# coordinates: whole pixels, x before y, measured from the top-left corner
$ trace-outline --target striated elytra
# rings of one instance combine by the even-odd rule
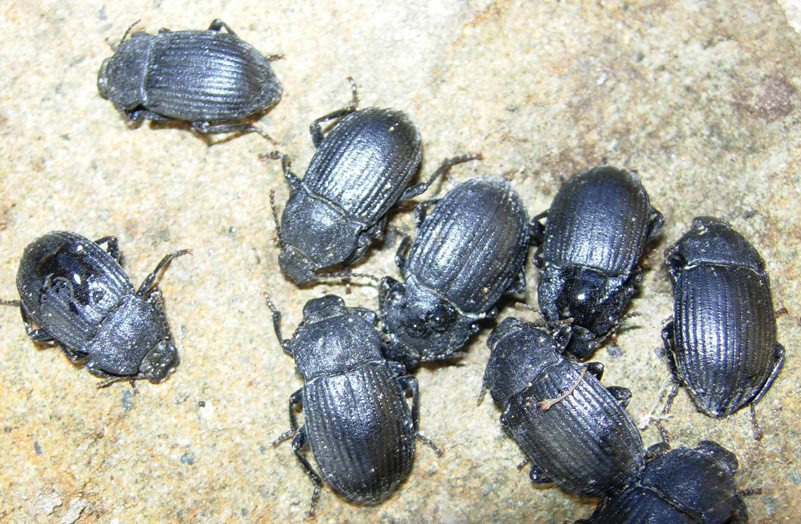
[[[530,474],[532,480],[537,483],[554,482],[566,490],[586,496],[608,496],[622,490],[639,475],[644,465],[644,452],[640,434],[625,410],[632,393],[621,387],[604,387],[599,380],[604,367],[598,363],[580,364],[562,355],[571,334],[569,327],[563,326],[550,335],[534,324],[506,317],[491,334],[487,343],[492,351],[484,375],[484,388],[489,390],[494,400],[503,410],[500,421],[503,427],[519,444],[532,463]]]
[[[691,229],[664,253],[674,291],[674,317],[661,332],[675,379],[686,387],[699,410],[712,417],[724,417],[746,405],[758,402],[770,386],[783,365],[785,350],[777,341],[776,321],[765,263],[753,246],[724,220],[711,217],[699,217],[693,220]]]
[[[696,448],[679,448],[659,454],[647,462],[641,478],[621,493],[602,502],[588,519],[578,520],[576,524],[722,524],[746,523],[748,519],[747,509],[741,494],[737,492],[734,477],[738,468],[738,461],[734,454],[713,441],[700,441]]]
[[[422,145],[418,129],[405,113],[392,109],[368,108],[356,111],[358,100],[354,84],[352,104],[317,119],[309,127],[316,151],[302,181],[291,172],[289,158],[281,153],[272,153],[272,157],[281,158],[285,176],[290,186],[290,196],[280,222],[276,221],[280,248],[279,263],[281,270],[295,282],[301,284],[317,278],[315,271],[338,264],[349,265],[361,258],[372,243],[383,236],[388,211],[397,201],[413,198],[423,193],[434,180],[454,164],[475,158],[470,155],[446,160],[427,182],[406,187],[421,167]],[[324,134],[321,123],[338,119],[328,134]]]
[[[304,380],[303,387],[291,395],[289,402],[290,431],[275,443],[294,435],[292,447],[303,468],[315,486],[310,511],[312,515],[323,479],[335,490],[350,500],[367,505],[376,505],[388,497],[409,472],[415,451],[415,438],[431,443],[418,433],[418,387],[415,377],[400,375],[401,367],[389,363],[382,354],[381,335],[375,327],[376,315],[368,309],[347,307],[339,296],[328,295],[305,303],[303,320],[289,341],[281,337],[280,314],[268,299],[277,336],[284,350],[292,356]],[[302,452],[306,445],[314,455],[320,474],[316,472]],[[298,426],[295,413],[296,405],[303,405],[304,425]],[[407,393],[412,395],[411,410],[408,405]]]
[[[166,318],[162,294],[157,284],[160,273],[173,258],[186,254],[188,250],[174,252],[164,257],[136,292],[119,262],[121,257],[116,237],[105,237],[94,242],[74,233],[54,231],[36,239],[26,247],[20,262],[17,278],[21,313],[28,335],[35,341],[55,341],[73,363],[85,360],[86,368],[95,375],[109,378],[101,386],[120,379],[149,379],[155,381],[162,379],[179,361]],[[108,251],[101,248],[105,243]]]
[[[527,212],[520,197],[507,181],[496,177],[479,177],[461,183],[439,200],[422,203],[415,209],[419,231],[409,250],[408,258],[403,255],[410,243],[408,236],[397,250],[396,261],[406,279],[404,283],[387,276],[382,281],[379,294],[382,328],[389,336],[388,357],[401,362],[411,369],[422,361],[444,360],[454,356],[479,329],[478,321],[497,315],[496,303],[504,293],[522,293],[525,289],[524,267],[530,240]],[[426,214],[426,208],[433,203],[434,207]]]
[[[581,359],[587,358],[622,319],[623,312],[635,293],[642,271],[639,264],[645,245],[653,239],[663,224],[663,216],[650,205],[649,197],[636,173],[607,166],[602,166],[578,173],[563,184],[556,195],[549,210],[539,215],[532,220],[534,236],[540,244],[533,261],[540,269],[538,300],[543,317],[550,322],[571,318],[574,333],[566,351]],[[544,226],[541,220],[547,216],[547,221]]]
[[[243,41],[222,20],[214,20],[208,30],[170,31],[162,28],[155,36],[140,30],[129,37],[127,32],[112,56],[104,60],[99,71],[97,83],[100,94],[109,99],[129,123],[135,124],[144,119],[186,121],[200,133],[256,132],[271,140],[264,131],[245,120],[272,107],[280,99],[282,88],[269,63],[281,55],[265,57],[251,45]]]

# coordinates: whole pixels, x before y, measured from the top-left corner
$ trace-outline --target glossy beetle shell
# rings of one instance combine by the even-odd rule
[[[138,121],[144,118],[160,120],[176,120],[211,124],[238,121],[266,110],[279,100],[282,88],[271,68],[270,61],[252,46],[233,33],[220,31],[224,24],[216,20],[208,30],[169,31],[163,29],[155,36],[141,31],[122,41],[114,55],[103,62],[98,77],[98,88],[102,96],[110,99],[118,110],[130,121]]]
[[[662,215],[650,205],[649,197],[637,175],[632,172],[606,166],[578,173],[561,186],[547,214],[547,222],[541,235],[542,244],[536,253],[535,262],[541,269],[538,290],[539,305],[545,319],[550,322],[573,318],[574,337],[566,350],[578,358],[586,358],[619,322],[626,307],[634,294],[641,275],[639,264],[645,245],[655,236],[663,222]]]
[[[309,445],[325,481],[348,499],[364,504],[374,505],[385,499],[408,474],[415,451],[416,424],[408,405],[400,377],[390,368],[381,351],[381,338],[374,326],[375,316],[372,312],[346,307],[341,298],[330,295],[309,301],[304,311],[304,320],[293,336],[291,346],[298,369],[305,379],[302,394],[304,425],[297,431]]]
[[[723,417],[760,398],[770,386],[780,369],[784,359],[784,349],[777,341],[776,322],[767,273],[763,261],[755,249],[725,221],[709,217],[699,217],[694,220],[691,229],[665,253],[674,292],[674,320],[663,329],[663,338],[678,380],[684,384],[700,410],[710,416]]]
[[[86,366],[91,372],[100,376],[127,376],[157,380],[164,377],[178,362],[177,350],[173,347],[160,290],[153,283],[159,268],[136,293],[132,283],[117,261],[96,243],[74,233],[55,231],[34,240],[24,251],[17,276],[23,318],[29,333],[34,340],[55,340],[71,360],[77,361],[86,357]],[[158,267],[164,265],[179,252],[167,256]]]
[[[566,490],[586,496],[605,496],[622,490],[638,476],[644,465],[644,451],[639,433],[620,401],[627,402],[631,394],[623,388],[606,389],[593,374],[571,359],[561,357],[569,331],[564,328],[554,337],[531,324],[507,317],[492,333],[487,342],[492,352],[484,376],[484,383],[495,401],[503,410],[501,424],[515,439],[532,462],[532,479],[541,482],[552,480]]]
[[[718,524],[747,522],[747,508],[737,492],[734,477],[738,467],[736,456],[716,443],[702,440],[695,449],[680,448],[663,453],[648,461],[641,480],[620,494],[601,503],[588,520],[580,520],[575,524]]]
[[[373,239],[382,234],[386,212],[397,202],[420,167],[422,155],[422,144],[418,129],[405,113],[390,109],[366,108],[343,116],[320,143],[303,179],[293,187],[281,220],[281,252],[279,260],[282,271],[299,284],[314,279],[314,271],[340,263],[352,263],[363,255]]]
[[[522,293],[526,287],[522,272],[528,251],[529,239],[528,216],[522,200],[508,182],[498,177],[479,177],[461,183],[439,200],[418,226],[418,234],[411,246],[407,262],[400,256],[400,263],[406,282],[400,283],[388,277],[382,282],[381,305],[383,328],[392,341],[391,356],[413,367],[417,362],[446,359],[462,348],[470,335],[477,331],[479,319],[496,314],[493,307],[502,295],[507,292]]]

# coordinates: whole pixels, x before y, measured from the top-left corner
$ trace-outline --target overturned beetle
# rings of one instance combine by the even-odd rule
[[[373,241],[382,238],[388,210],[398,201],[413,198],[423,193],[434,180],[453,165],[477,157],[467,156],[446,160],[427,182],[406,187],[420,168],[422,153],[421,139],[417,128],[405,113],[391,109],[369,108],[357,111],[358,98],[353,84],[353,100],[351,105],[316,119],[309,128],[316,151],[303,179],[298,179],[290,170],[289,158],[281,153],[272,153],[270,157],[282,159],[283,170],[290,187],[290,196],[280,222],[276,219],[280,247],[279,264],[282,271],[298,284],[316,279],[315,271],[337,264],[349,265],[361,258]],[[328,134],[324,135],[321,124],[332,119],[339,119]]]
[[[701,441],[695,449],[680,448],[662,453],[647,462],[641,479],[618,495],[602,502],[588,520],[579,520],[575,524],[644,524],[720,524],[746,523],[748,519],[747,508],[742,497],[745,493],[737,493],[734,477],[739,465],[736,456],[715,442]]]
[[[347,307],[339,296],[329,295],[305,303],[303,321],[290,340],[282,339],[280,327],[280,314],[268,298],[277,337],[283,348],[292,357],[304,379],[304,387],[291,395],[289,402],[290,431],[277,440],[276,444],[294,434],[292,445],[295,454],[315,486],[309,514],[314,514],[314,505],[319,496],[321,478],[301,451],[307,444],[315,458],[323,479],[338,492],[350,500],[369,505],[377,504],[386,498],[408,474],[415,452],[415,437],[439,450],[417,432],[418,420],[418,387],[415,377],[399,375],[400,365],[392,366],[382,355],[380,333],[375,329],[376,315],[368,309]],[[303,405],[304,424],[299,427],[296,420],[295,405]],[[410,411],[406,397],[411,392],[412,404]]]
[[[648,195],[636,173],[605,166],[578,173],[563,184],[554,199],[550,209],[532,220],[534,236],[540,244],[533,262],[541,269],[538,290],[538,301],[544,318],[550,322],[572,318],[574,334],[566,350],[580,359],[587,358],[620,321],[624,310],[636,291],[636,285],[641,279],[641,269],[638,265],[645,245],[655,237],[663,222],[663,216],[650,205]],[[542,219],[547,216],[547,223],[543,226]]]
[[[252,46],[242,40],[221,20],[214,20],[208,30],[170,31],[163,28],[156,36],[140,31],[127,38],[127,32],[111,57],[104,60],[100,69],[97,83],[100,94],[111,101],[129,123],[138,124],[142,119],[187,121],[200,133],[256,132],[272,141],[265,132],[244,119],[265,111],[279,101],[282,89],[269,63],[281,55],[265,57]]]
[[[599,381],[604,367],[598,363],[580,364],[562,355],[571,333],[569,327],[563,325],[552,336],[530,323],[506,317],[490,335],[487,343],[492,351],[484,375],[484,388],[489,390],[496,403],[504,410],[500,420],[504,429],[512,435],[532,462],[530,477],[536,483],[554,482],[566,490],[586,496],[607,496],[623,489],[638,476],[644,465],[644,452],[640,435],[625,409],[632,394],[627,389],[620,387],[604,387]]]
[[[76,362],[85,359],[86,368],[95,375],[108,378],[101,386],[122,379],[162,379],[179,362],[177,351],[173,344],[164,309],[162,294],[156,283],[160,273],[173,258],[186,254],[188,250],[174,252],[164,257],[136,292],[121,266],[117,238],[105,237],[94,242],[74,233],[55,231],[40,237],[27,246],[21,259],[17,277],[21,314],[28,334],[33,341],[55,341],[71,361]],[[106,243],[107,251],[100,248]]]
[[[461,183],[440,200],[420,203],[415,210],[419,232],[409,251],[408,259],[403,255],[410,242],[409,236],[401,243],[395,259],[406,280],[402,283],[386,276],[381,283],[379,297],[383,329],[389,337],[387,356],[412,368],[422,361],[444,360],[451,357],[464,346],[468,338],[479,330],[479,320],[497,315],[495,304],[504,293],[522,293],[525,289],[524,267],[530,239],[527,212],[518,194],[505,180],[495,177],[479,177]],[[425,209],[433,203],[434,207],[426,217]]]
[[[661,331],[676,383],[665,409],[669,408],[680,382],[686,386],[697,407],[708,416],[725,417],[749,403],[752,409],[772,384],[784,362],[785,349],[777,342],[776,324],[768,277],[763,260],[755,249],[725,221],[710,217],[694,218],[691,229],[664,253],[674,291],[674,319]],[[753,417],[757,439],[762,435]]]

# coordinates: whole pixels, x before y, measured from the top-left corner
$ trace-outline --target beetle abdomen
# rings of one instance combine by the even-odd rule
[[[347,498],[363,504],[373,505],[386,498],[408,474],[414,454],[415,432],[410,411],[403,391],[385,362],[371,362],[349,372],[321,377],[305,382],[303,401],[306,431],[310,448],[327,483]]]
[[[675,295],[675,360],[679,372],[700,409],[710,415],[718,417],[732,413],[752,399],[761,389],[770,375],[774,364],[774,348],[777,336],[772,302],[766,278],[745,267],[700,265],[680,272],[676,276]]]
[[[27,246],[21,259],[17,279],[17,284],[22,304],[31,319],[66,347],[84,353],[86,343],[94,337],[102,320],[119,305],[125,296],[133,292],[133,286],[129,278],[112,257],[97,244],[71,232],[54,231],[37,238]]]
[[[233,34],[210,31],[177,31],[159,33],[150,51],[150,58],[144,85],[145,100],[143,105],[155,113],[182,120],[191,121],[219,122],[239,120],[267,108],[277,101],[282,89],[272,73],[268,60],[250,45]]]
[[[650,489],[639,486],[635,486],[626,490],[618,496],[605,500],[594,512],[590,520],[581,520],[575,524],[607,524],[611,523],[620,524],[698,524],[698,521],[676,508],[661,498],[659,494]]]
[[[464,312],[481,313],[496,303],[522,269],[527,254],[528,228],[528,216],[522,201],[516,192],[505,180],[494,177],[481,177],[466,181],[455,188],[439,201],[422,223],[417,237],[410,250],[408,272],[416,277],[420,283],[441,293]]]
[[[343,116],[322,143],[312,159],[302,182],[310,192],[331,202],[343,211],[349,219],[372,225],[389,210],[399,198],[419,168],[422,156],[421,138],[416,127],[405,113],[390,109],[368,108]]]
[[[543,259],[559,266],[576,265],[598,269],[609,275],[627,274],[639,260],[645,243],[650,210],[649,199],[637,175],[631,172],[610,167],[599,167],[576,175],[564,183],[555,197],[548,215],[543,253]]]
[[[603,496],[622,489],[636,477],[644,465],[644,451],[639,433],[627,413],[607,389],[593,376],[586,373],[581,379],[580,368],[575,362],[565,360],[544,370],[528,389],[511,398],[503,417],[505,424],[526,453],[539,468],[561,486],[570,491],[589,496]],[[575,385],[575,389],[570,394],[543,411],[538,402],[561,397]]]

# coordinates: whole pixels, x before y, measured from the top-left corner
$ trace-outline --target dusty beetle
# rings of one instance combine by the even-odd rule
[[[418,387],[415,377],[401,375],[402,368],[387,361],[382,354],[382,340],[375,326],[376,314],[366,308],[348,308],[339,296],[328,295],[307,302],[304,308],[303,321],[290,340],[281,338],[280,314],[268,297],[267,303],[272,312],[276,335],[285,352],[292,356],[304,380],[303,387],[291,395],[289,402],[290,431],[276,440],[275,445],[294,435],[292,446],[297,458],[315,486],[310,511],[312,515],[323,479],[335,490],[350,500],[367,505],[375,505],[388,497],[409,472],[415,451],[415,437],[440,451],[418,432]],[[314,456],[320,473],[315,471],[302,451],[307,444]],[[294,408],[299,405],[303,406],[304,424],[298,427]],[[406,397],[408,392],[412,397],[411,410]]]
[[[621,493],[602,501],[588,520],[578,520],[576,524],[740,524],[748,522],[748,512],[742,497],[751,492],[737,492],[734,477],[738,469],[738,461],[734,454],[713,441],[700,441],[696,448],[679,448],[658,454],[647,462],[642,477]]]
[[[497,315],[496,303],[504,293],[522,293],[525,289],[524,267],[530,241],[528,215],[521,198],[506,180],[495,177],[478,177],[459,184],[441,199],[421,203],[415,210],[419,230],[416,238],[409,249],[410,238],[406,237],[397,251],[396,262],[405,277],[405,283],[386,276],[381,283],[379,295],[382,328],[390,339],[387,356],[411,368],[421,362],[452,358],[479,329],[478,321]],[[430,213],[425,210],[433,204]]]
[[[632,395],[625,387],[604,387],[599,380],[604,368],[600,363],[578,364],[575,360],[562,356],[572,332],[566,324],[551,334],[530,323],[506,317],[490,335],[487,342],[491,352],[484,376],[484,388],[489,390],[495,402],[502,408],[501,423],[505,430],[514,437],[532,463],[530,477],[535,483],[554,482],[566,490],[586,496],[607,496],[623,489],[638,476],[644,465],[644,451],[640,434],[625,409]]]
[[[667,411],[680,383],[684,384],[699,410],[712,417],[724,417],[746,405],[750,405],[755,434],[760,439],[761,433],[753,416],[755,403],[759,401],[774,381],[784,362],[785,350],[777,341],[776,323],[768,276],[763,259],[750,243],[725,221],[711,217],[699,217],[693,220],[691,229],[664,253],[674,292],[674,319],[664,327],[662,335],[671,367],[677,382],[665,407]]]
[[[540,269],[538,300],[543,317],[550,322],[571,318],[574,334],[566,350],[581,360],[587,357],[621,321],[623,312],[636,291],[636,285],[641,279],[640,261],[645,245],[653,239],[663,223],[663,216],[650,205],[649,198],[638,176],[634,172],[603,166],[578,173],[564,183],[555,196],[551,208],[534,218],[534,235],[540,244],[533,261]],[[540,222],[547,216],[547,224]]]
[[[172,259],[191,252],[187,250],[173,252],[164,257],[136,291],[120,264],[121,257],[116,237],[105,237],[94,242],[72,232],[54,231],[36,239],[24,249],[17,276],[17,285],[21,300],[5,303],[19,305],[27,333],[33,341],[55,341],[72,362],[84,361],[90,373],[107,378],[100,386],[122,379],[140,379],[161,380],[178,362],[177,349],[173,346],[161,292],[157,285],[158,276]]]
[[[244,120],[269,108],[278,102],[282,88],[269,63],[281,55],[264,56],[252,46],[242,40],[221,20],[214,20],[208,30],[171,31],[163,28],[156,36],[140,31],[129,36],[127,32],[111,57],[103,60],[96,84],[101,95],[109,99],[129,123],[137,124],[144,119],[186,121],[200,133],[256,132],[268,139],[272,140],[263,130]]]
[[[282,159],[283,170],[290,187],[290,196],[280,222],[273,207],[280,247],[279,264],[282,271],[298,284],[317,279],[315,271],[338,264],[349,265],[361,258],[373,241],[383,237],[387,211],[398,201],[414,198],[424,192],[435,179],[457,163],[476,158],[472,155],[447,159],[426,182],[406,187],[419,169],[422,157],[421,137],[416,127],[406,114],[398,110],[373,108],[357,110],[358,100],[355,84],[351,80],[353,99],[350,105],[315,120],[309,128],[316,151],[302,181],[291,172],[289,156],[276,152],[266,156]],[[337,119],[333,127],[326,135],[321,126],[324,122]]]

